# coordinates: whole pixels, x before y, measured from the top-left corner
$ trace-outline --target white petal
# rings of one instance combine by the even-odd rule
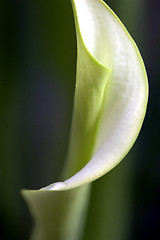
[[[130,149],[134,143],[139,133],[145,115],[148,96],[148,89],[146,71],[141,57],[136,45],[118,18],[106,4],[100,0],[73,0],[73,7],[75,2],[75,11],[77,15],[78,23],[82,38],[87,49],[94,58],[107,68],[111,68],[112,72],[106,86],[102,112],[97,139],[96,140],[95,150],[92,158],[84,168],[72,177],[62,183],[55,183],[45,188],[47,190],[66,190],[71,189],[95,180],[105,174],[120,162]]]

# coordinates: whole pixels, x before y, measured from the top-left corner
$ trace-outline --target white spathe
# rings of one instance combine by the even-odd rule
[[[74,10],[79,32],[81,36],[78,40],[83,42],[87,50],[95,60],[105,67],[111,70],[111,73],[105,89],[102,108],[100,121],[93,156],[85,167],[73,176],[65,181],[52,184],[42,189],[43,190],[66,190],[74,188],[93,181],[106,173],[119,163],[129,151],[134,143],[140,131],[145,115],[148,96],[148,88],[147,77],[144,65],[136,44],[130,36],[125,28],[118,18],[108,6],[102,0],[72,0],[73,8]]]

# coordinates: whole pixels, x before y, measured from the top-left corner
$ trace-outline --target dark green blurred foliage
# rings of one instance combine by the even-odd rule
[[[62,167],[66,152],[71,118],[74,89],[75,74],[76,68],[76,44],[74,27],[74,23],[70,1],[66,2],[64,7],[62,1],[11,1],[5,0],[0,2],[0,186],[1,190],[0,201],[0,236],[4,239],[28,239],[31,228],[31,220],[25,203],[20,194],[21,188],[36,189],[41,187],[56,180]]]
[[[76,40],[73,17],[70,0],[57,1],[49,0],[13,0],[0,0],[0,7],[0,190],[0,239],[28,239],[31,231],[32,222],[25,204],[20,194],[21,188],[37,189],[57,180],[64,162],[68,143],[74,92],[76,65]],[[84,239],[109,240],[158,239],[160,220],[160,178],[159,174],[160,168],[160,142],[159,138],[160,106],[159,82],[160,76],[159,66],[160,50],[159,46],[160,38],[160,2],[156,0],[107,0],[107,4],[116,12],[135,40],[143,56],[149,77],[150,95],[147,115],[140,135],[133,149],[122,163],[105,176],[93,183],[92,194],[85,231]],[[101,219],[98,223],[95,219]]]

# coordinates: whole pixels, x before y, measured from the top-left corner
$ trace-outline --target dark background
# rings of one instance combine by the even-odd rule
[[[76,65],[76,39],[74,27],[74,21],[70,1],[66,0],[59,1],[49,0],[0,0],[0,237],[5,240],[12,239],[28,239],[32,228],[32,222],[26,205],[20,193],[21,188],[37,189],[57,180],[60,173],[67,150],[73,102]],[[159,68],[160,56],[160,0],[108,0],[107,3],[120,18],[137,44],[144,59],[149,79],[150,93],[147,114],[140,134],[133,148],[125,159],[113,170],[105,176],[93,183],[93,188],[85,232],[84,239],[108,240],[159,239],[160,213],[160,144],[159,136],[160,130],[160,96],[159,92],[160,84],[160,72]]]

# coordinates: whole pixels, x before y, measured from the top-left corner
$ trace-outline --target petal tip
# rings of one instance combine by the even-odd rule
[[[66,186],[67,184],[63,182],[56,182],[52,184],[51,184],[46,187],[39,189],[44,191],[49,190],[55,190],[53,191],[65,190],[66,188]]]

